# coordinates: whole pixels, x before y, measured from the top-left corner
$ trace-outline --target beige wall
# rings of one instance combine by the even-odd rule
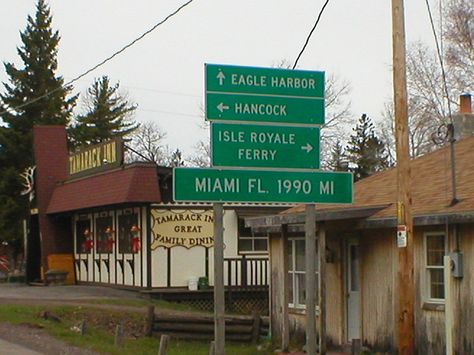
[[[374,229],[357,233],[360,245],[361,289],[362,341],[375,350],[386,351],[397,349],[397,340],[398,292],[403,291],[398,289],[398,250],[395,229]],[[464,277],[460,279],[452,279],[452,289],[450,293],[454,300],[455,348],[459,354],[474,354],[474,272],[474,224],[465,224],[458,227],[459,247],[464,254]],[[424,247],[423,234],[428,231],[445,231],[447,226],[416,227],[415,236],[415,280],[416,284],[415,307],[415,340],[418,354],[444,354],[445,335],[444,326],[445,313],[444,306],[433,307],[425,302],[423,290]],[[327,327],[328,341],[338,344],[344,344],[346,339],[345,330],[345,268],[344,241],[350,235],[327,232],[327,242],[329,249],[335,252],[334,263],[327,263]],[[282,270],[282,253],[280,249],[286,245],[278,238],[272,238],[270,243],[272,284],[271,295],[272,334],[281,335],[282,312],[284,299],[279,288],[283,287],[282,278],[286,275]],[[296,332],[304,333],[305,325],[305,313],[289,310],[289,318],[288,325],[291,337],[297,339]],[[449,226],[448,252],[455,250],[457,244],[453,235],[454,228]],[[305,339],[300,334],[299,339]]]

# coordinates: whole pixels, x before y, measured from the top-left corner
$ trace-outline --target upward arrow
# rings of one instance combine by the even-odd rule
[[[223,84],[225,77],[224,73],[220,70],[219,71],[219,72],[216,77],[217,77],[217,78],[219,81],[219,85],[223,85]]]

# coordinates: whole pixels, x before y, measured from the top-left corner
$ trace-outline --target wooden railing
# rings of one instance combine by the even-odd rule
[[[224,274],[225,279],[224,281],[226,286],[268,286],[269,282],[269,263],[268,258],[250,258],[243,255],[242,257],[234,258],[224,258]]]

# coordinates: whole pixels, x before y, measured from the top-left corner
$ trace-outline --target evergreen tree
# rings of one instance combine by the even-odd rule
[[[3,63],[9,83],[3,83],[4,92],[0,94],[0,117],[3,124],[0,128],[0,207],[0,240],[14,240],[22,237],[22,221],[28,214],[27,197],[21,197],[22,183],[20,175],[27,167],[34,165],[34,159],[32,149],[33,134],[32,129],[34,125],[68,124],[76,98],[75,96],[68,97],[72,88],[64,86],[64,81],[62,77],[56,75],[57,67],[57,49],[60,38],[58,31],[52,31],[52,17],[49,8],[44,0],[37,0],[35,17],[28,16],[26,29],[20,34],[22,43],[17,52],[23,63],[23,67],[19,68],[12,63]]]
[[[354,180],[357,181],[374,173],[385,169],[390,166],[387,155],[385,145],[375,134],[374,126],[370,118],[364,113],[359,120],[355,128],[353,129],[354,133],[351,138],[346,149],[348,160],[350,164],[349,170],[354,173]]]
[[[139,125],[130,119],[137,107],[137,106],[131,103],[123,96],[119,92],[119,84],[112,85],[107,75],[95,80],[87,92],[84,101],[87,112],[83,115],[77,117],[75,125],[70,130],[70,135],[74,146],[100,143],[115,137],[127,135],[137,129]]]
[[[330,171],[348,171],[348,161],[347,161],[343,147],[339,140],[337,140],[334,144],[331,150],[330,154],[330,158],[328,162],[328,167]]]

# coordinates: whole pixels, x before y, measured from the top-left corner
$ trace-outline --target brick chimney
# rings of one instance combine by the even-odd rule
[[[460,114],[472,114],[472,107],[471,98],[471,94],[463,94],[461,95],[460,96]]]
[[[471,94],[461,94],[460,97],[460,108],[458,114],[453,115],[454,133],[455,139],[457,140],[474,135],[474,114],[472,113],[472,109]]]

